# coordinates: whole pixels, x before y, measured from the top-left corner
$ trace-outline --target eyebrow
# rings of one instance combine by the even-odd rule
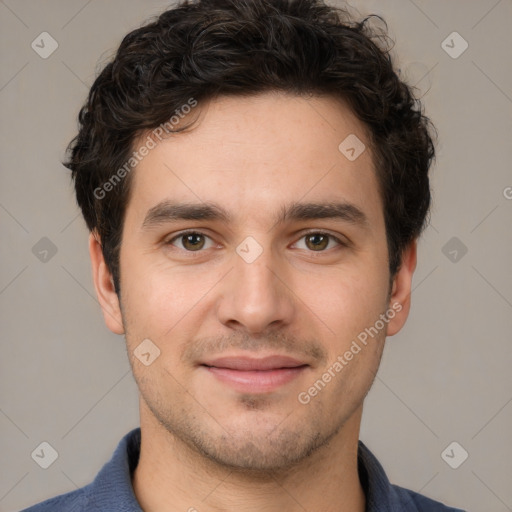
[[[297,221],[321,219],[336,219],[364,227],[369,227],[369,220],[363,211],[355,205],[347,202],[328,202],[322,203],[312,202],[304,203],[294,202],[287,205],[283,205],[274,218],[274,224],[281,224],[287,221]],[[163,224],[180,220],[199,220],[220,221],[228,224],[233,221],[232,215],[221,206],[213,202],[193,203],[178,203],[168,200],[164,200],[153,207],[148,211],[142,225],[142,230],[148,230]]]

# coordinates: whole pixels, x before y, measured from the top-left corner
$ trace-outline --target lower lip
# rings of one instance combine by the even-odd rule
[[[243,392],[261,393],[273,391],[279,387],[290,382],[306,371],[307,365],[298,367],[255,371],[257,370],[245,371],[205,366],[203,366],[219,380],[228,384],[238,391]]]

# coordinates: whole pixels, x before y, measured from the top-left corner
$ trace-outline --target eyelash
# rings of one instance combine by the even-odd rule
[[[342,247],[348,247],[348,243],[343,241],[336,236],[328,232],[313,230],[302,234],[299,240],[309,235],[313,235],[314,234],[319,235],[326,236],[335,241]],[[165,242],[165,246],[171,246],[174,241],[179,239],[187,235],[194,234],[200,235],[212,239],[208,235],[200,231],[196,230],[186,230],[175,235],[170,239]],[[206,250],[190,251],[183,249],[179,249],[190,254],[198,253],[199,254]],[[320,254],[325,253],[329,251],[328,248],[320,251],[308,251],[313,254],[317,253]]]

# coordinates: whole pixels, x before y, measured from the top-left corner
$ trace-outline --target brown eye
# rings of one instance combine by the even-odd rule
[[[300,240],[305,240],[304,246],[299,248],[307,250],[307,251],[320,253],[329,251],[328,247],[331,241],[335,242],[333,248],[340,247],[346,247],[348,244],[341,239],[327,232],[312,231],[302,236]],[[296,242],[297,245],[300,242]]]
[[[205,247],[205,239],[210,238],[202,233],[193,231],[181,233],[169,240],[165,245],[171,245],[175,246],[175,242],[181,243],[181,247],[177,248],[182,248],[186,251],[191,252],[198,252]]]
[[[183,246],[187,249],[193,250],[200,249],[204,246],[204,239],[201,239],[202,235],[197,233],[193,233],[191,234],[186,234],[181,237],[183,241]]]
[[[312,233],[314,234],[309,234],[305,236],[307,247],[315,251],[324,250],[327,246],[329,241],[330,235],[325,234],[321,233]]]

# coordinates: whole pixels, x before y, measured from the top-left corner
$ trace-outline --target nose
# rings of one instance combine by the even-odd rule
[[[221,291],[217,313],[220,322],[232,329],[241,330],[254,335],[269,330],[280,330],[291,323],[296,312],[295,306],[296,302],[291,275],[286,270],[284,265],[279,263],[269,247],[265,247],[260,255],[253,261],[244,258],[237,253],[233,255],[234,268],[227,274],[221,285]]]

